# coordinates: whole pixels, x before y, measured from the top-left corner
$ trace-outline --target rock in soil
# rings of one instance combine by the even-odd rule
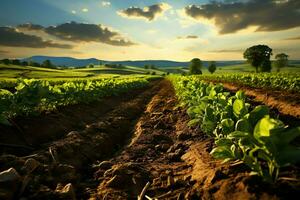
[[[10,168],[10,169],[0,172],[0,199],[12,199],[17,196],[16,195],[21,183],[21,178],[19,174],[14,168]]]
[[[55,191],[57,192],[59,197],[64,200],[76,200],[74,189],[72,184],[71,183],[67,183],[69,184],[66,184],[63,188],[61,184],[58,184],[58,185]]]

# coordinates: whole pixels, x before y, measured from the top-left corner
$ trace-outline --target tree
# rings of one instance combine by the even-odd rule
[[[28,62],[26,61],[24,61],[20,64],[23,66],[28,66]]]
[[[10,60],[8,59],[5,59],[1,60],[2,63],[6,65],[9,65],[10,64]]]
[[[246,58],[249,63],[256,69],[256,72],[258,72],[259,67],[262,67],[262,64],[267,62],[265,61],[270,61],[270,58],[272,54],[272,49],[266,45],[257,45],[249,48],[244,52],[244,58]]]
[[[201,67],[202,69],[202,62],[199,58],[195,58],[191,60],[190,63],[189,68],[190,74],[202,74]]]
[[[144,66],[145,69],[149,69],[149,66],[147,65]]]
[[[94,65],[93,64],[89,64],[88,67],[89,68],[94,68]]]
[[[276,61],[275,64],[275,65],[277,69],[277,72],[279,72],[281,68],[282,68],[288,65],[288,57],[290,57],[286,54],[282,53],[278,54],[275,56]]]
[[[271,65],[271,61],[270,60],[266,60],[262,62],[264,63],[261,64],[261,72],[271,72],[272,66]]]
[[[216,71],[216,62],[215,61],[211,61],[208,67],[208,71],[212,74]]]
[[[10,62],[14,65],[21,65],[21,64],[20,60],[16,59],[15,59]]]
[[[43,67],[49,68],[53,67],[53,66],[50,60],[45,60],[42,64]]]

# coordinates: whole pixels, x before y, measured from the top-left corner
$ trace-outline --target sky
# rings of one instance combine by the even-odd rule
[[[198,0],[69,0],[0,0],[1,9],[0,16],[0,58],[23,58],[35,55],[62,56],[81,58],[96,58],[104,60],[143,60],[148,59],[155,60],[160,59],[182,61],[188,61],[195,57],[205,60],[242,60],[244,51],[249,47],[259,44],[265,44],[273,49],[273,55],[280,53],[287,53],[291,59],[300,59],[300,0],[224,0],[220,1]]]

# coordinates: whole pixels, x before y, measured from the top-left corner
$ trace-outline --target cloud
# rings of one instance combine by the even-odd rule
[[[220,50],[212,50],[208,52],[215,53],[239,53],[244,51],[240,49],[222,49]]]
[[[118,32],[113,31],[108,28],[103,26],[104,25],[89,24],[73,22],[69,22],[71,23],[67,23],[61,24],[57,26],[50,26],[44,29],[45,32],[60,39],[75,42],[99,42],[108,44],[116,46],[130,46],[136,44],[132,42],[123,38]]]
[[[111,2],[107,1],[102,1],[101,3],[103,7],[109,7],[111,4]]]
[[[7,51],[1,50],[0,50],[0,55],[3,54],[1,55],[5,55],[10,52]]]
[[[148,34],[155,34],[159,32],[159,30],[155,29],[149,29],[145,32]]]
[[[90,10],[88,8],[84,8],[83,7],[82,12],[88,12]]]
[[[19,47],[41,48],[51,47],[52,48],[59,48],[70,49],[73,47],[70,45],[66,44],[62,44],[56,43],[50,40],[44,40],[40,37],[34,35],[30,35],[17,31],[17,29],[10,27],[0,27],[0,45],[4,46]]]
[[[74,10],[71,11],[72,14],[76,14],[77,12]]]
[[[27,23],[25,24],[21,24],[17,26],[18,29],[32,31],[36,31],[43,30],[44,28],[43,26],[35,24]]]
[[[191,5],[184,8],[185,14],[190,17],[199,21],[200,22],[204,22],[209,20],[216,25],[219,29],[219,34],[224,34],[233,33],[251,26],[257,27],[255,31],[278,31],[298,27],[300,26],[300,16],[300,0],[249,0],[247,1],[233,1],[230,3],[213,1],[209,3],[198,6],[196,5]]]
[[[177,39],[198,39],[199,37],[195,35],[190,35],[186,36],[178,36]]]
[[[300,40],[300,36],[296,36],[298,37],[293,37],[282,39],[285,40]]]
[[[163,15],[165,11],[171,8],[171,7],[169,4],[165,3],[158,3],[160,4],[155,4],[147,7],[141,8],[135,7],[131,7],[117,12],[120,16],[130,18],[139,18],[144,19],[149,21],[153,21],[154,20],[158,17]]]

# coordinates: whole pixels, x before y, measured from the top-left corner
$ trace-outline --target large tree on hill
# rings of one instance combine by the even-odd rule
[[[260,66],[262,69],[263,72],[264,70],[264,68],[269,64],[267,64],[272,54],[272,49],[266,45],[256,45],[246,49],[246,51],[244,53],[244,58],[254,67],[255,67],[257,73]]]
[[[277,69],[277,72],[279,72],[281,68],[286,67],[288,64],[288,57],[290,57],[286,54],[282,53],[278,54],[275,56],[276,61],[275,64],[275,65]]]
[[[215,61],[211,61],[208,67],[208,71],[212,74],[216,71],[216,62]]]
[[[190,74],[202,74],[201,67],[202,69],[202,62],[199,58],[195,58],[190,61],[189,70]]]

